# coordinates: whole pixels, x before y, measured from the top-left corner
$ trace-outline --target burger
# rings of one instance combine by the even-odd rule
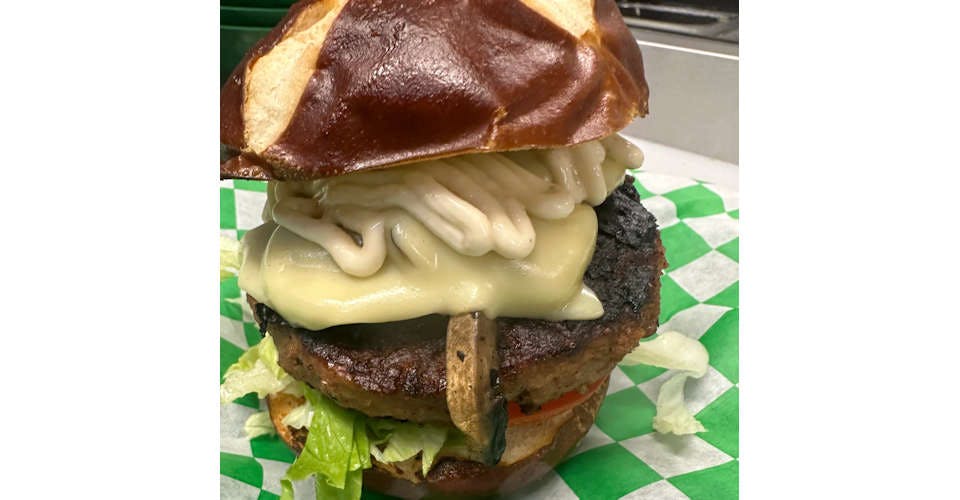
[[[654,217],[643,208],[627,171],[641,165],[643,153],[616,133],[647,110],[648,91],[640,52],[612,0],[433,1],[303,0],[240,62],[221,91],[221,178],[268,180],[262,225],[244,234],[239,254],[237,279],[264,338],[228,370],[220,392],[224,402],[253,391],[267,400],[267,411],[248,420],[250,432],[275,432],[299,455],[283,479],[283,495],[292,498],[294,481],[315,477],[318,498],[359,498],[362,486],[405,498],[478,496],[509,492],[536,480],[573,449],[595,421],[613,367],[657,329],[664,253]]]

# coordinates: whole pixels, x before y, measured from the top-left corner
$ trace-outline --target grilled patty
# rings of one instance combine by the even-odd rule
[[[582,321],[555,321],[515,318],[498,318],[498,347],[501,364],[500,374],[505,397],[529,411],[567,392],[581,388],[609,374],[615,364],[643,338],[654,333],[658,324],[660,283],[659,277],[666,264],[655,218],[642,207],[630,176],[597,208],[598,234],[595,252],[583,280],[595,292],[605,308],[602,318]],[[340,404],[372,416],[383,416],[422,422],[450,422],[445,395],[445,339],[447,316],[434,315],[390,323],[343,325],[315,332],[291,326],[279,314],[249,297],[258,321],[273,337],[279,351],[279,364],[291,375],[330,396]]]

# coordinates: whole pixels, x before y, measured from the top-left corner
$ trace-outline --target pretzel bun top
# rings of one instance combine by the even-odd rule
[[[610,135],[647,112],[648,93],[640,50],[612,0],[303,0],[292,7],[286,17],[247,53],[221,90],[221,141],[229,154],[221,166],[221,178],[308,180],[417,161],[469,153],[568,146]]]

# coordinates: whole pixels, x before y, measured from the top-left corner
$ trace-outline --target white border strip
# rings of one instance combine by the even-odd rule
[[[739,57],[737,56],[708,51],[688,48],[679,46],[646,41],[642,40],[637,40],[637,44],[654,47],[663,48],[685,52],[710,56],[725,59],[739,61]]]

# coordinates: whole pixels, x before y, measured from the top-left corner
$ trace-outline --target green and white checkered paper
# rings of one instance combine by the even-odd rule
[[[640,171],[633,173],[644,205],[658,219],[669,265],[662,279],[661,331],[675,330],[700,340],[710,354],[710,367],[704,378],[687,381],[685,394],[688,407],[707,428],[707,432],[681,437],[654,433],[652,425],[658,388],[671,375],[661,369],[644,366],[620,366],[613,371],[608,392],[596,422],[579,446],[543,480],[511,498],[612,500],[620,498],[662,500],[725,500],[738,498],[738,264],[739,258],[738,193],[695,180]],[[221,408],[221,499],[279,499],[281,477],[295,457],[277,437],[264,436],[251,440],[244,439],[243,422],[262,406],[253,393]],[[220,312],[221,318],[220,377],[247,347],[259,341],[260,335],[251,317],[240,305],[241,294],[235,278],[221,282]],[[260,216],[265,199],[265,184],[259,181],[221,181],[221,234],[238,238],[261,223]],[[313,486],[305,485],[297,490],[306,499],[313,499]],[[364,491],[363,499],[389,498]]]

